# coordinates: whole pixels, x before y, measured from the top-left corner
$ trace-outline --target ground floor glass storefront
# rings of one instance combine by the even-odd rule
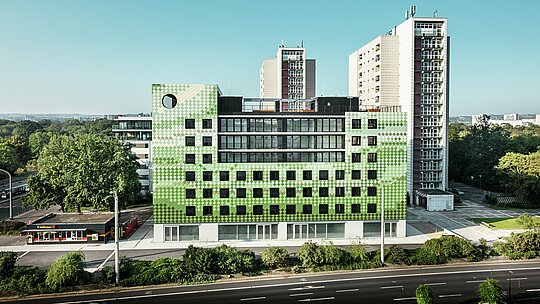
[[[297,223],[293,224],[287,224],[287,239],[343,239],[345,232],[345,223]]]
[[[218,240],[266,240],[277,239],[278,231],[278,224],[266,224],[250,224],[242,225],[244,224],[234,225],[219,225],[218,230]]]
[[[195,225],[183,225],[179,226],[164,226],[164,241],[169,242],[183,241],[198,240],[199,238],[199,226]]]
[[[364,222],[364,237],[380,237],[381,235],[381,223],[379,222]],[[385,237],[397,237],[397,229],[398,223],[394,222],[385,222]]]

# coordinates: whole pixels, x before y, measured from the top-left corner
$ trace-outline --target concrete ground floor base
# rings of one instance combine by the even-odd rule
[[[154,224],[153,230],[154,242],[187,242],[196,244],[198,242],[257,241],[278,241],[283,242],[290,241],[299,242],[297,241],[345,240],[361,242],[364,238],[379,237],[381,233],[381,221],[317,221],[315,222],[271,222],[249,223],[210,223],[188,224]],[[384,230],[386,237],[404,238],[406,234],[406,220],[386,221]]]

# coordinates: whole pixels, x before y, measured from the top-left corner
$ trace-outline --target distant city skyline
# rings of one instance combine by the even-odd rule
[[[517,1],[509,5],[506,1],[470,2],[415,1],[410,3],[389,0],[370,3],[355,1],[275,1],[269,2],[241,0],[233,1],[67,1],[1,1],[0,25],[3,29],[3,46],[0,50],[0,113],[67,113],[98,114],[151,112],[151,83],[217,83],[225,95],[259,96],[259,70],[262,59],[274,57],[276,48],[283,40],[286,46],[298,46],[303,39],[307,57],[317,59],[317,96],[346,96],[348,92],[348,54],[401,22],[409,5],[417,5],[417,16],[432,16],[437,9],[439,16],[448,18],[451,40],[450,116],[484,113],[540,113],[540,61],[537,55],[540,45],[534,31],[540,4],[534,1]]]

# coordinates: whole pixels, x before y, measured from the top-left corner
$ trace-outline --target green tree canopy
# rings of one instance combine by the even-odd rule
[[[480,303],[484,303],[495,304],[504,303],[504,298],[503,291],[498,281],[492,278],[488,278],[483,282],[479,285],[478,293],[482,302]]]
[[[121,202],[132,201],[139,195],[140,187],[136,170],[138,166],[134,156],[130,153],[128,147],[121,145],[116,139],[97,135],[82,134],[74,137],[68,136],[54,136],[40,153],[38,160],[38,173],[28,179],[29,192],[22,202],[26,205],[30,205],[37,209],[46,208],[53,204],[59,204],[63,211],[80,211],[81,207],[88,206],[99,209],[108,208],[112,211],[113,201],[112,191],[117,191]]]
[[[85,273],[84,268],[84,254],[79,251],[77,252],[69,252],[63,256],[50,266],[47,272],[46,279],[46,285],[53,290],[58,291],[68,287],[74,286],[83,282]]]
[[[503,183],[509,186],[515,192],[517,196],[534,204],[539,204],[540,196],[540,151],[528,154],[524,154],[509,152],[500,159],[496,169],[503,178]]]
[[[428,286],[422,284],[417,287],[416,291],[416,295],[417,303],[420,304],[429,304],[433,303],[433,293],[432,289]]]
[[[17,154],[15,150],[6,141],[1,138],[0,139],[0,169],[3,169],[12,173],[19,167],[19,163],[17,158]],[[3,179],[4,177],[4,173],[0,173]]]

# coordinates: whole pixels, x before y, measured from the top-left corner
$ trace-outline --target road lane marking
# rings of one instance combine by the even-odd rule
[[[334,297],[327,297],[325,298],[319,298],[307,299],[303,299],[297,301],[299,302],[309,302],[318,301],[333,300],[336,298]]]
[[[403,288],[403,285],[397,285],[393,286],[387,286],[379,287],[382,289],[390,289],[399,288]]]
[[[528,289],[527,292],[540,292],[540,289]]]
[[[299,296],[304,296],[313,295],[313,293],[301,293],[297,294],[291,294],[288,296],[292,297]]]
[[[466,281],[466,283],[481,283],[485,281],[483,280],[476,280],[472,281]]]
[[[412,300],[416,300],[416,297],[410,297],[406,298],[395,298],[392,300],[397,301],[401,301]]]
[[[265,297],[255,297],[251,298],[245,298],[239,300],[241,301],[248,301],[263,300],[267,298]]]
[[[27,251],[25,252],[21,255],[18,257],[17,258],[18,261],[20,259],[29,253],[31,251]]]
[[[326,287],[324,286],[306,286],[304,287],[300,287],[288,289],[290,291],[309,290],[314,289],[323,289]]]
[[[340,293],[351,292],[355,292],[360,290],[357,288],[355,289],[351,289],[341,290],[337,290],[336,293]]]
[[[440,295],[437,297],[441,298],[454,297],[460,297],[463,295],[461,294],[451,294],[447,295]]]
[[[430,286],[435,286],[442,285],[446,285],[446,284],[445,282],[442,282],[438,283],[427,283],[423,285]]]
[[[508,278],[505,280],[510,281],[510,280],[515,281],[513,280],[517,281],[522,280],[527,280],[527,278],[514,278],[510,279]]]
[[[112,256],[114,255],[115,251],[113,250],[109,256],[98,266],[97,270],[99,270],[103,268],[105,264],[109,261]]]

